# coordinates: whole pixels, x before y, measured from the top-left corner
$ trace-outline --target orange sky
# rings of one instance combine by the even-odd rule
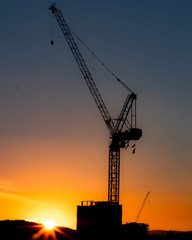
[[[0,153],[7,165],[3,166],[6,174],[1,173],[0,186],[0,203],[2,207],[0,215],[0,219],[25,219],[43,222],[47,219],[53,219],[60,225],[76,228],[76,207],[83,200],[89,200],[102,201],[107,199],[107,151],[101,149],[94,154],[91,153],[99,147],[95,146],[89,151],[85,150],[83,146],[77,146],[75,150],[67,144],[51,141],[43,141],[39,142],[35,141],[22,142],[16,141],[4,143],[4,147]],[[175,190],[173,185],[172,192],[169,188],[164,188],[166,179],[162,179],[162,187],[156,188],[156,181],[149,183],[144,173],[142,176],[143,166],[141,168],[137,163],[139,156],[124,151],[122,153],[120,201],[123,206],[123,223],[135,221],[144,198],[149,189],[151,192],[138,221],[150,224],[150,229],[181,230],[191,230],[192,205],[191,201],[192,195],[183,192],[183,195]],[[10,159],[17,159],[16,164],[12,163]],[[143,144],[140,144],[137,151],[139,152]],[[94,170],[94,163],[98,160],[98,163]],[[88,159],[81,157],[86,153]],[[97,159],[102,157],[102,161]],[[79,159],[78,163],[75,159]],[[133,169],[137,167],[137,171]]]

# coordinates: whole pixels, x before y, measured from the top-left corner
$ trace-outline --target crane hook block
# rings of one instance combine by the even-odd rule
[[[54,41],[52,39],[51,41],[51,45],[54,45]]]

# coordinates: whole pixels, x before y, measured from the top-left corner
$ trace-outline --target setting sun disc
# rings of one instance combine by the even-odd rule
[[[49,230],[53,229],[56,225],[55,221],[51,220],[47,220],[43,222],[44,227]]]

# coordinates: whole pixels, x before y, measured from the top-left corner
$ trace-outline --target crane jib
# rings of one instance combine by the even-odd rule
[[[56,19],[61,29],[75,59],[83,76],[92,95],[101,114],[106,124],[111,135],[112,135],[113,131],[114,125],[113,121],[103,100],[97,88],[89,70],[86,65],[84,60],[74,39],[71,33],[70,29],[65,21],[65,20],[61,12],[53,5],[49,8],[55,16]]]

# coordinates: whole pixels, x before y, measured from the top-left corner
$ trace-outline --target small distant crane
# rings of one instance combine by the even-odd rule
[[[137,223],[138,220],[140,216],[145,204],[148,197],[150,193],[150,191],[148,192],[147,193],[145,197],[141,207],[138,214],[135,222]]]
[[[120,148],[125,148],[126,149],[129,145],[129,141],[133,140],[134,141],[139,140],[142,135],[142,130],[136,127],[136,102],[137,98],[136,94],[125,85],[121,80],[117,78],[117,81],[121,83],[129,92],[119,116],[116,120],[116,122],[112,119],[104,102],[93,79],[91,74],[85,62],[73,37],[71,30],[65,20],[60,10],[56,8],[53,3],[49,8],[56,19],[64,36],[73,55],[88,87],[102,116],[104,120],[109,131],[111,140],[109,146],[109,162],[108,185],[108,202],[112,204],[119,204],[119,188],[120,166]],[[55,42],[51,42],[52,45]],[[133,149],[133,153],[136,151]]]

